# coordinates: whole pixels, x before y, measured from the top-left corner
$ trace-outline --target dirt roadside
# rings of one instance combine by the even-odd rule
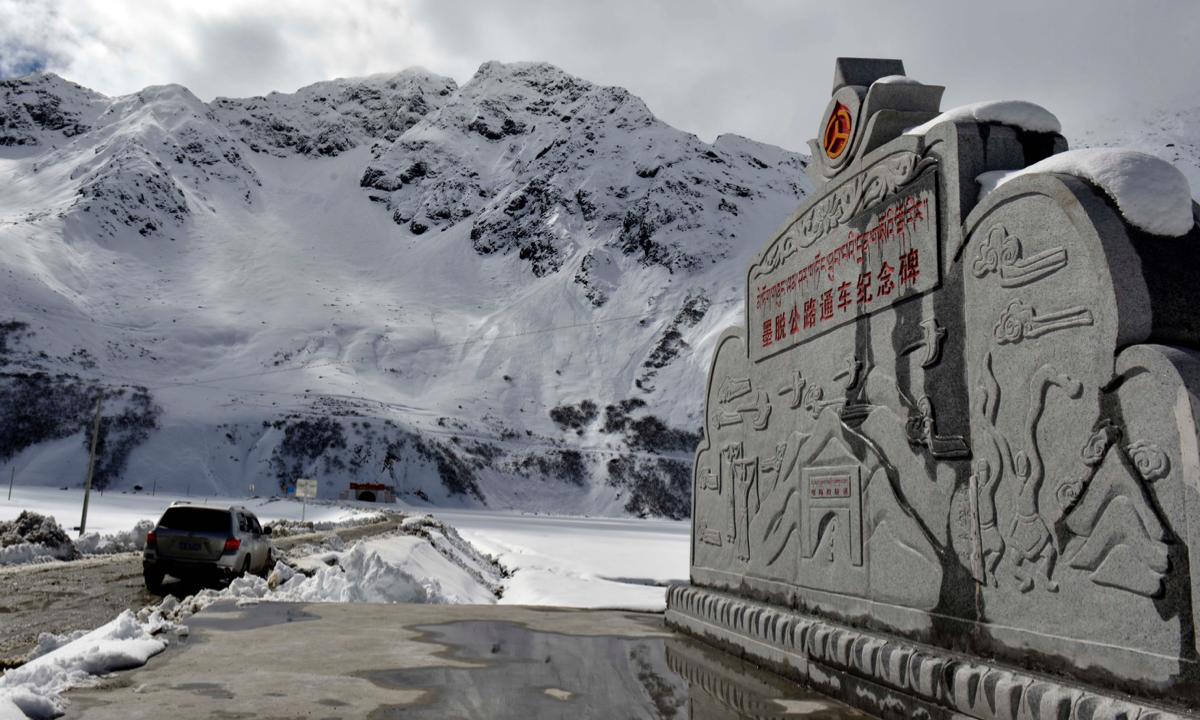
[[[115,555],[85,558],[77,561],[7,567],[0,567],[0,668],[19,664],[43,632],[62,634],[81,629],[91,630],[111,620],[125,609],[135,610],[160,601],[161,597],[148,592],[143,583],[140,553],[123,553]],[[285,551],[304,543],[317,543],[335,532],[346,542],[390,532],[399,526],[403,518],[398,516],[379,523],[277,539],[274,543],[278,549]],[[164,594],[192,594],[196,588],[169,581],[164,587]]]

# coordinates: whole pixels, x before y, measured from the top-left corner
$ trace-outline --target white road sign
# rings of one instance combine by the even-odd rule
[[[297,498],[317,498],[318,481],[314,479],[298,479],[296,483],[296,490],[295,494]]]

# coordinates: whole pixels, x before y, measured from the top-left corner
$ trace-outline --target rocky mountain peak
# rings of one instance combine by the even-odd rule
[[[396,73],[318,82],[288,94],[278,93],[244,99],[216,98],[211,105],[214,116],[255,152],[268,152],[282,157],[292,153],[315,157],[333,157],[357,146],[377,142],[391,143],[426,115],[443,104],[458,87],[453,79],[437,76],[419,67]]]

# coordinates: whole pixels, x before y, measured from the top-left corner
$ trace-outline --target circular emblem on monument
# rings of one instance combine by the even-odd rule
[[[843,153],[849,144],[851,127],[851,117],[849,109],[838,101],[831,115],[824,134],[824,149],[829,159],[836,159]]]

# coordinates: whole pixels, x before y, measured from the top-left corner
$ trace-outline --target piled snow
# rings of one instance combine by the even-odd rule
[[[398,534],[356,542],[347,549],[319,551],[315,548],[300,548],[288,555],[311,553],[296,560],[278,561],[267,578],[249,575],[234,580],[224,589],[207,589],[181,600],[169,596],[157,606],[148,607],[139,612],[138,619],[154,627],[171,627],[216,602],[233,599],[244,605],[260,602],[296,602],[466,604],[492,604],[496,602],[496,594],[473,575],[471,560],[439,552],[427,536]],[[345,548],[340,542],[332,542],[325,547]]]
[[[131,611],[124,611],[117,618],[105,625],[39,656],[22,666],[6,671],[0,679],[0,718],[19,717],[16,710],[31,718],[52,718],[63,714],[67,703],[59,694],[67,689],[92,684],[96,676],[140,666],[167,646],[165,641],[152,636],[148,628],[139,622]]]
[[[1061,132],[1061,124],[1057,117],[1041,106],[1025,101],[1004,100],[982,102],[956,107],[943,113],[928,122],[905,130],[905,135],[924,135],[936,125],[946,122],[958,120],[972,120],[985,123],[998,123],[1013,126],[1035,132]]]
[[[557,606],[663,612],[667,586],[688,582],[690,550],[690,523],[680,521],[543,516],[469,511],[437,511],[436,516],[453,525],[470,544],[494,557],[511,574],[505,581],[500,604]]]
[[[1113,199],[1124,218],[1131,224],[1151,234],[1176,237],[1186,235],[1194,225],[1191,190],[1186,177],[1175,166],[1152,155],[1134,150],[1113,148],[1093,148],[1063,152],[1020,170],[987,172],[979,176],[981,201],[990,191],[1017,177],[1035,173],[1059,173],[1079,177],[1098,186]]]
[[[144,519],[138,521],[131,531],[122,531],[115,534],[102,536],[97,532],[90,532],[83,535],[74,541],[76,547],[82,554],[111,554],[125,552],[141,552],[145,547],[146,534],[155,527],[157,521]]]
[[[46,562],[57,560],[68,560],[76,558],[79,554],[76,547],[52,516],[46,516],[23,509],[15,519],[9,522],[0,521],[0,565]]]

